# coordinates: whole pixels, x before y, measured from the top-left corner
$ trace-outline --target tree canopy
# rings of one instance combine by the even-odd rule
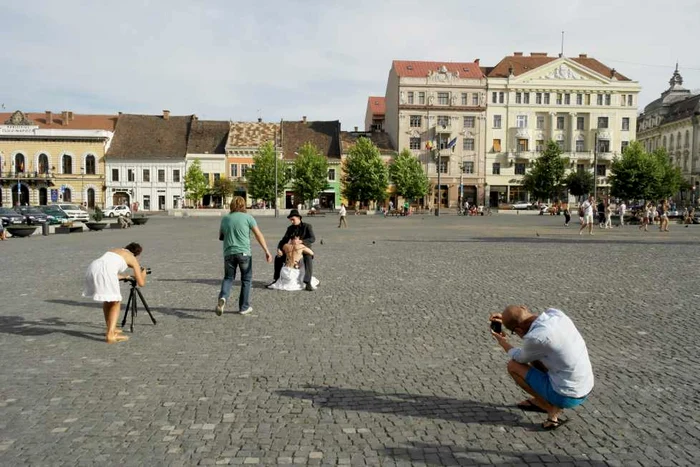
[[[623,150],[622,157],[617,158],[613,161],[609,178],[611,186],[611,194],[616,197],[629,200],[633,199],[650,200],[667,198],[677,193],[680,188],[683,179],[679,168],[673,166],[668,157],[665,149],[659,149],[651,153],[647,153],[639,142],[633,142]]]
[[[394,184],[397,194],[410,200],[424,197],[428,193],[429,187],[429,180],[420,162],[408,149],[404,149],[392,162],[389,168],[389,175]]]
[[[388,169],[381,157],[379,151],[372,141],[367,138],[361,137],[351,149],[344,163],[343,178],[343,194],[349,201],[359,201],[363,203],[370,201],[381,201],[386,199],[388,183]]]
[[[186,193],[186,197],[196,203],[198,203],[209,190],[209,182],[201,170],[201,163],[199,159],[195,159],[188,169],[184,179],[184,186]]]
[[[317,197],[320,192],[328,188],[328,161],[312,143],[306,143],[299,149],[297,158],[295,159],[294,164],[292,187],[294,192],[303,202],[312,201]]]
[[[232,179],[228,178],[222,178],[215,180],[211,188],[211,193],[215,195],[220,196],[223,202],[225,203],[227,199],[233,194],[236,188],[236,183]]]
[[[270,202],[274,202],[283,191],[289,179],[288,173],[285,169],[287,165],[282,161],[277,160],[277,196],[275,196],[275,160],[277,156],[274,146],[271,142],[269,142],[260,147],[253,160],[253,167],[248,170],[246,177],[248,184],[248,192],[251,198]]]
[[[585,170],[570,172],[565,178],[564,183],[571,194],[579,198],[592,192],[594,187],[594,176],[591,171]]]
[[[560,195],[563,185],[564,177],[566,169],[566,162],[561,156],[562,151],[555,141],[549,140],[545,149],[533,163],[530,170],[523,178],[522,184],[526,190],[538,199],[553,199]]]

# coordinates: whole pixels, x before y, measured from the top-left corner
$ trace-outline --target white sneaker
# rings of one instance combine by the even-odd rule
[[[217,304],[215,311],[217,315],[218,316],[222,316],[226,302],[226,298],[219,298]]]
[[[248,308],[244,310],[240,310],[239,313],[239,314],[244,315],[251,313],[253,311],[253,307],[248,307]]]

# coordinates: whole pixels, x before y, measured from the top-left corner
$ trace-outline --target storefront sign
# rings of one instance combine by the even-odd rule
[[[31,135],[35,133],[35,131],[39,128],[38,126],[18,125],[0,125],[0,135],[8,135],[27,134]]]

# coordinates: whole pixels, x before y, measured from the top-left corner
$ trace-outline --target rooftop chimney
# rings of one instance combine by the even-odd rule
[[[46,116],[46,124],[51,125],[52,123],[52,111],[47,111],[45,112]]]
[[[262,118],[260,117],[258,117],[257,121],[259,122],[257,123],[262,123]]]
[[[307,117],[305,116],[302,117],[302,122],[306,123],[307,119]]]
[[[68,113],[68,117],[69,121],[73,121],[74,119],[74,115],[72,111],[69,111]]]
[[[531,52],[530,56],[531,55],[533,57],[547,57],[547,53],[545,52]]]
[[[514,52],[514,54],[512,55],[517,56],[523,56],[523,52]]]
[[[163,119],[165,120],[169,120],[170,115],[170,111],[168,110],[163,110]]]
[[[480,64],[480,60],[481,59],[477,58],[475,60],[474,58],[474,62],[478,67]]]
[[[355,126],[354,129],[355,132],[358,132],[358,126]]]
[[[119,110],[118,115],[122,115],[122,112],[120,111]]]
[[[587,55],[588,54],[581,53],[580,55],[579,53],[579,58],[588,58]]]
[[[67,126],[68,124],[68,111],[62,111],[62,125]]]

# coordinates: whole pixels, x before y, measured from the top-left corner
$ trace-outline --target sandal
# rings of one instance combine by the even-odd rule
[[[547,411],[539,407],[530,400],[529,399],[521,402],[516,405],[517,407],[518,408],[524,411],[528,412],[547,413]]]
[[[560,420],[562,419],[554,420],[553,420],[549,418],[543,422],[542,425],[542,429],[545,431],[552,431],[562,426],[568,422],[568,419]]]

